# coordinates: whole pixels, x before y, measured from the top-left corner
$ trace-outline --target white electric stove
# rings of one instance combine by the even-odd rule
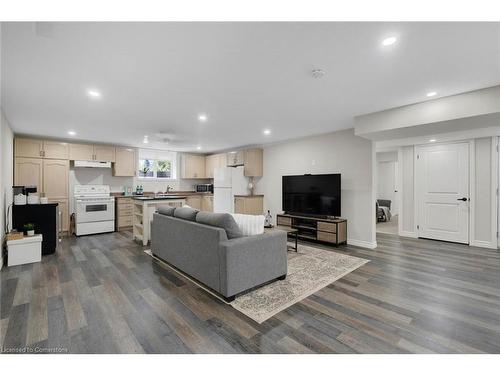
[[[75,211],[76,236],[91,234],[110,232],[115,231],[115,210],[114,197],[110,195],[110,187],[106,185],[75,185],[74,189]]]

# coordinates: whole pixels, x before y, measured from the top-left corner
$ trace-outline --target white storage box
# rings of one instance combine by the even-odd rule
[[[42,234],[31,236],[16,240],[7,241],[8,261],[8,266],[12,266],[36,262],[41,262],[41,252]]]

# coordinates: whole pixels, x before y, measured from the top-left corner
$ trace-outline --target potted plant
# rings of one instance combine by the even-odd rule
[[[157,177],[160,178],[169,178],[170,176],[170,162],[168,161],[157,161]]]
[[[28,223],[24,225],[24,231],[26,232],[27,236],[33,236],[35,233],[34,227],[35,227],[33,223]]]
[[[153,172],[151,168],[151,164],[150,160],[147,160],[147,159],[143,161],[143,166],[139,171],[140,178],[141,177],[153,177]]]

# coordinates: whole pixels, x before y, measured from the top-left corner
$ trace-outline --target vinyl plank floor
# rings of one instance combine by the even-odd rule
[[[3,268],[0,272],[0,346],[6,350],[31,346],[43,348],[60,348],[62,353],[430,353],[500,353],[500,251],[428,240],[404,238],[387,234],[377,234],[378,249],[371,250],[348,246],[335,248],[309,243],[302,244],[368,259],[370,262],[312,295],[259,324],[215,298],[182,276],[164,267],[142,252],[145,248],[132,241],[130,231],[89,236],[64,238],[54,255],[44,256],[41,263]]]

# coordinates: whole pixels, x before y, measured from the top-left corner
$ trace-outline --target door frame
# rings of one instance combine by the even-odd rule
[[[475,172],[475,145],[474,140],[463,140],[465,141],[443,142],[438,142],[430,144],[419,144],[414,146],[414,166],[413,170],[414,194],[414,230],[416,234],[416,238],[420,238],[419,219],[419,193],[417,177],[417,168],[416,166],[418,149],[424,147],[428,146],[460,144],[469,144],[469,202],[468,235],[468,245],[471,246],[474,236],[475,214],[475,186],[474,182]]]

